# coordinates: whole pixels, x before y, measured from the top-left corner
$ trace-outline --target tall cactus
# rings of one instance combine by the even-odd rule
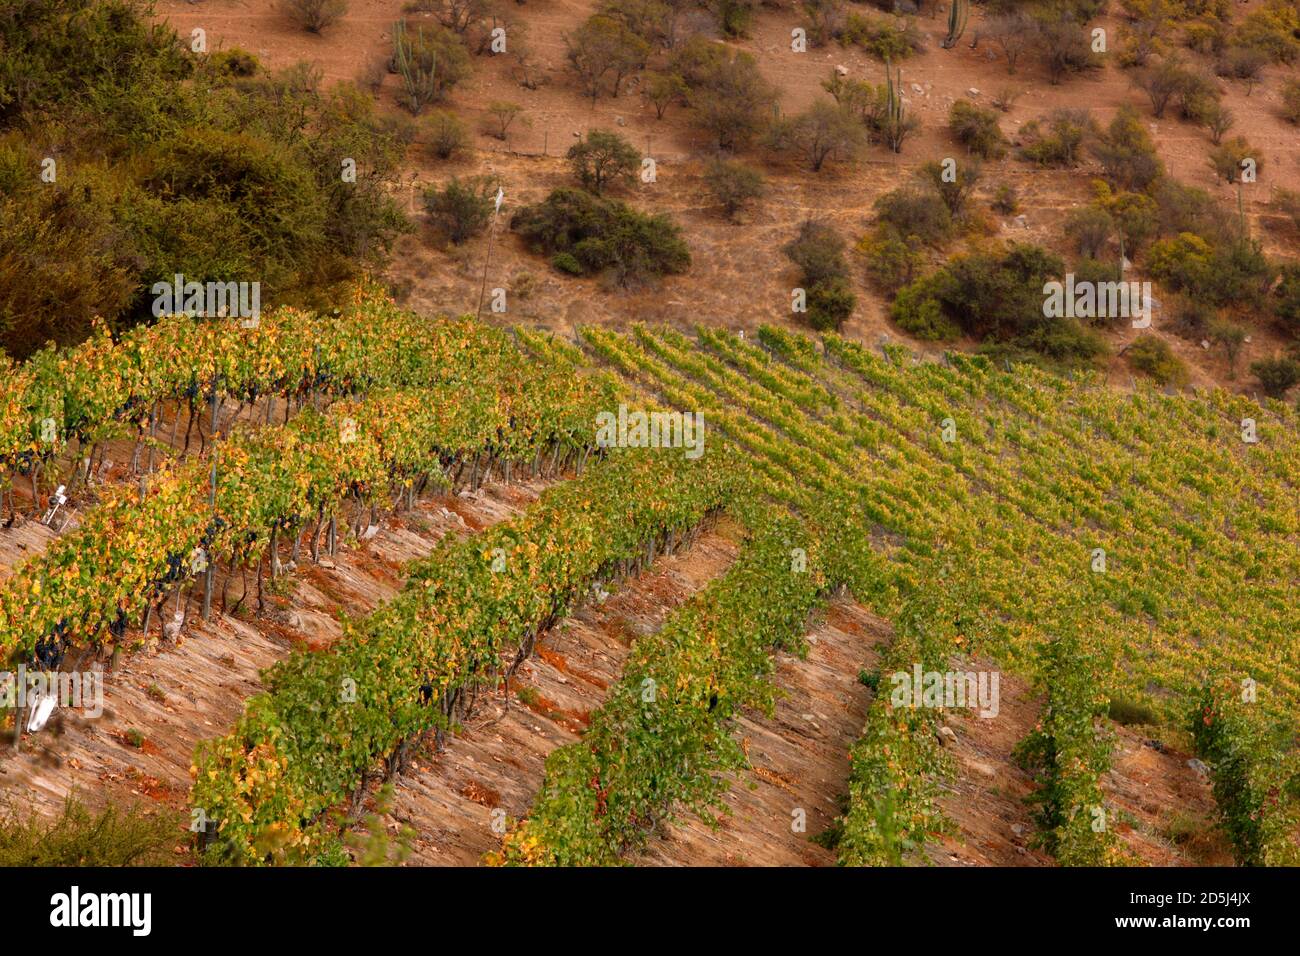
[[[964,32],[969,16],[969,0],[950,0],[948,23],[948,32],[946,37],[942,42],[941,46],[946,49],[955,45]]]
[[[436,101],[440,94],[436,65],[436,54],[426,48],[421,27],[414,41],[408,37],[405,20],[395,22],[393,32],[393,69],[402,77],[409,108],[413,114],[418,114],[424,105]]]
[[[901,152],[901,147],[905,138],[912,130],[914,125],[912,119],[906,115],[902,100],[901,67],[892,74],[890,63],[887,59],[885,65],[886,80],[885,89],[885,117],[884,130],[891,149],[896,153]]]

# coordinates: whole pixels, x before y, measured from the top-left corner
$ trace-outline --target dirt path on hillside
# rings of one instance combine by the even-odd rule
[[[390,832],[405,824],[417,831],[408,865],[475,865],[500,845],[501,811],[513,821],[527,813],[542,782],[545,758],[558,747],[576,741],[618,677],[634,640],[659,629],[672,611],[725,571],[737,554],[738,530],[725,520],[700,536],[691,548],[656,560],[650,571],[625,582],[602,603],[584,607],[539,638],[536,655],[522,665],[512,682],[508,708],[500,693],[487,698],[439,755],[426,750],[415,757],[411,771],[399,778],[387,822]]]
[[[1111,771],[1102,780],[1103,789],[1116,816],[1115,829],[1129,852],[1144,866],[1233,866],[1234,862],[1229,843],[1215,821],[1216,806],[1209,777],[1197,770],[1191,754],[1167,746],[1141,733],[1141,728],[1118,727]]]
[[[943,782],[944,793],[938,804],[955,826],[955,832],[930,838],[924,852],[930,864],[941,866],[1052,866],[1055,862],[1047,853],[1029,847],[1037,829],[1025,798],[1035,790],[1034,780],[1011,758],[1015,746],[1033,729],[1041,704],[1025,681],[1000,671],[998,715],[984,719],[977,710],[954,708],[945,712],[944,725],[954,733],[946,746],[957,767],[953,780]],[[970,663],[954,662],[954,669],[965,671],[998,670],[994,663],[982,660]]]
[[[872,668],[891,633],[887,623],[848,599],[832,602],[808,636],[809,652],[805,660],[781,652],[773,679],[781,695],[771,718],[752,713],[739,720],[735,732],[747,751],[750,766],[736,774],[723,800],[727,811],[717,814],[715,829],[696,815],[687,815],[661,828],[646,848],[629,859],[636,865],[702,866],[834,866],[836,854],[812,841],[839,816],[849,777],[849,749],[862,731],[872,692],[856,678],[862,668]],[[803,830],[795,829],[801,817]]]
[[[975,710],[949,709],[943,722],[954,734],[947,746],[958,767],[954,779],[945,782],[940,806],[955,826],[955,832],[930,839],[924,851],[929,863],[940,866],[1053,866],[1052,856],[1030,846],[1036,831],[1031,808],[1024,800],[1037,788],[1032,777],[1013,760],[1013,750],[1034,728],[1042,704],[1039,697],[1025,680],[1001,671],[998,715],[981,719]],[[1190,755],[1166,747],[1135,729],[1107,722],[1105,729],[1115,737],[1110,770],[1101,780],[1114,832],[1137,866],[1232,865],[1231,857],[1213,821],[1215,808],[1209,782],[1190,765]],[[996,668],[991,662],[979,661],[972,664],[954,663],[955,669],[972,670]]]
[[[361,615],[394,595],[400,589],[402,564],[430,553],[445,534],[465,535],[516,515],[538,497],[545,482],[489,486],[477,492],[421,499],[414,510],[385,519],[374,538],[312,565],[309,559],[285,578],[287,593],[268,597],[268,608],[262,616],[215,614],[205,626],[196,611],[178,640],[161,643],[154,632],[144,650],[126,656],[104,679],[104,713],[93,719],[72,711],[57,712],[45,730],[24,740],[20,754],[15,755],[7,738],[0,746],[0,791],[18,805],[48,812],[57,809],[71,790],[93,805],[156,801],[158,810],[182,811],[187,805],[191,757],[197,740],[222,735],[241,714],[246,699],[261,690],[259,672],[301,647],[324,648],[341,634],[341,614]],[[237,577],[231,585],[232,606],[241,586]]]

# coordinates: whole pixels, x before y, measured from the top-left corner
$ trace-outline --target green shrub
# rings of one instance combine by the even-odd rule
[[[1286,264],[1280,269],[1280,279],[1274,295],[1274,310],[1280,326],[1289,335],[1300,338],[1300,265]]]
[[[277,7],[298,25],[309,32],[320,34],[324,28],[335,23],[347,13],[348,7],[346,0],[279,0]]]
[[[1295,798],[1296,762],[1292,734],[1284,727],[1272,727],[1240,699],[1242,692],[1229,681],[1206,683],[1187,722],[1198,754],[1210,764],[1218,820],[1233,844],[1238,863],[1246,866],[1297,864],[1293,833],[1300,819]]]
[[[1300,54],[1300,13],[1293,4],[1280,0],[1272,0],[1265,7],[1254,10],[1234,25],[1234,39],[1237,44],[1248,49],[1255,49],[1277,63],[1291,64]]]
[[[520,209],[511,220],[511,229],[521,235],[531,248],[547,254],[558,269],[572,272],[573,261],[580,265],[582,274],[595,274],[610,270],[620,284],[627,286],[644,283],[664,275],[684,272],[690,265],[690,254],[677,226],[666,215],[646,215],[616,200],[599,197],[579,189],[564,187],[553,191],[544,201]],[[572,259],[557,259],[560,253],[568,254]]]
[[[765,189],[765,180],[758,171],[737,161],[717,159],[706,165],[703,176],[705,184],[714,199],[723,209],[729,219],[733,219],[738,211],[746,205],[762,196]]]
[[[1167,177],[1159,180],[1152,192],[1158,208],[1158,231],[1164,233],[1194,233],[1206,237],[1224,235],[1223,218],[1213,198],[1203,189],[1183,184],[1174,179]]]
[[[669,62],[669,71],[681,76],[687,87],[687,102],[692,111],[692,122],[709,136],[719,149],[730,150],[745,147],[766,127],[777,100],[777,90],[763,78],[752,55],[710,41],[697,34],[676,50]]]
[[[407,138],[400,124],[377,114],[369,97],[347,84],[321,93],[318,71],[303,66],[268,74],[248,52],[237,49],[194,55],[171,28],[143,17],[140,6],[124,0],[49,0],[20,5],[0,20],[0,143],[12,143],[5,131],[20,130],[24,142],[47,144],[10,169],[0,203],[0,345],[20,358],[47,340],[70,345],[84,336],[95,313],[115,331],[149,316],[151,284],[180,272],[197,281],[258,281],[264,309],[286,303],[317,307],[329,305],[337,284],[380,262],[394,237],[409,226],[390,190]],[[45,151],[57,144],[57,182],[37,181]],[[341,158],[356,160],[356,181],[343,182]]]
[[[799,267],[802,273],[802,284],[806,291],[807,320],[812,327],[821,331],[838,328],[851,314],[857,300],[849,285],[847,264],[844,255],[844,241],[833,228],[824,223],[808,220],[802,224],[798,236],[783,247],[784,254]]]
[[[961,330],[955,322],[948,318],[934,292],[934,283],[922,279],[900,290],[891,306],[891,318],[903,330],[920,339],[934,341],[952,341],[960,336]]]
[[[1130,364],[1137,371],[1152,378],[1161,385],[1185,385],[1188,379],[1187,367],[1173,352],[1167,342],[1152,335],[1145,334],[1140,336],[1129,346],[1126,354]]]
[[[904,240],[891,230],[880,230],[865,239],[859,246],[866,258],[867,273],[872,282],[891,296],[916,278],[923,264],[923,258],[914,244]]]
[[[1243,325],[1211,316],[1206,323],[1206,333],[1211,341],[1223,347],[1229,364],[1229,378],[1236,379],[1236,364],[1241,349],[1248,337],[1248,330]]]
[[[906,58],[924,49],[924,40],[913,20],[906,18],[865,15],[850,11],[838,36],[840,44],[857,46],[866,52],[880,59],[895,62]]]
[[[582,265],[575,256],[568,252],[558,252],[551,259],[551,265],[560,271],[570,275],[579,276],[583,274],[584,270]]]
[[[1067,215],[1064,226],[1066,236],[1072,241],[1077,251],[1086,258],[1097,258],[1104,249],[1115,231],[1115,222],[1106,210],[1092,205],[1073,210]]]
[[[1015,187],[1008,183],[1001,183],[996,187],[990,208],[1003,215],[1012,215],[1016,213],[1019,207],[1018,196]]]
[[[219,50],[209,55],[208,61],[211,68],[221,75],[232,77],[241,77],[245,78],[255,76],[261,69],[260,61],[253,53],[237,47],[224,50]]]
[[[933,192],[912,187],[902,187],[878,197],[873,205],[879,225],[887,228],[901,239],[918,242],[935,247],[941,246],[950,238],[953,229],[952,218],[949,208],[942,198]]]
[[[830,160],[836,158],[852,161],[867,138],[861,122],[851,110],[839,104],[818,100],[802,113],[787,117],[776,117],[763,136],[764,146],[778,154],[788,154],[806,163],[812,171],[817,172]]]
[[[592,130],[582,139],[572,145],[566,153],[566,158],[575,176],[584,187],[599,195],[607,185],[619,183],[627,184],[633,182],[642,156],[625,138],[616,133],[600,130]]]
[[[1112,697],[1109,702],[1108,709],[1108,718],[1116,723],[1124,726],[1141,725],[1159,725],[1161,721],[1157,712],[1147,705],[1137,701],[1121,698]]]
[[[707,5],[713,12],[719,27],[725,35],[737,38],[747,36],[755,15],[756,0],[709,0]]]
[[[1140,191],[1145,190],[1163,175],[1163,167],[1146,126],[1132,107],[1125,105],[1120,108],[1105,131],[1092,145],[1092,151],[1102,166],[1104,174],[1109,183],[1118,189]]]
[[[997,159],[1006,153],[1006,139],[999,126],[997,112],[991,109],[982,109],[966,100],[958,99],[951,108],[949,115],[949,128],[960,143],[970,152],[984,158]]]
[[[847,275],[847,266],[844,254],[845,242],[833,228],[824,223],[808,220],[802,224],[798,236],[783,247],[783,251],[801,270],[809,286],[825,279]]]
[[[1300,362],[1290,357],[1277,357],[1258,361],[1251,364],[1250,371],[1255,375],[1266,394],[1271,398],[1282,399],[1290,388],[1300,381]]]
[[[1101,338],[1074,319],[1047,317],[1044,307],[1046,283],[1059,278],[1065,269],[1061,260],[1035,245],[1014,243],[1000,250],[974,252],[954,257],[942,269],[899,290],[891,313],[900,326],[924,338],[951,339],[962,332],[984,342],[982,348],[998,354],[1032,355],[1058,368],[1092,363],[1106,351]]]
[[[1257,48],[1238,45],[1226,47],[1215,64],[1215,72],[1220,76],[1246,81],[1248,92],[1260,78],[1261,72],[1271,59],[1267,53]]]
[[[1157,199],[1144,193],[1125,191],[1113,192],[1107,184],[1099,180],[1094,182],[1096,195],[1095,206],[1109,214],[1115,233],[1123,240],[1125,255],[1131,258],[1156,235],[1160,227],[1160,208]]]
[[[1274,277],[1274,271],[1263,254],[1258,242],[1249,239],[1235,238],[1218,241],[1212,244],[1202,237],[1191,233],[1181,233],[1177,236],[1154,242],[1148,254],[1147,266],[1152,276],[1172,289],[1220,305],[1246,302],[1260,305],[1265,291]]]
[[[21,867],[92,867],[167,866],[173,861],[171,850],[181,833],[178,821],[134,807],[126,809],[111,806],[95,813],[69,795],[58,817],[49,820],[32,811],[23,814],[11,806],[0,809],[0,868]]]
[[[462,244],[485,229],[493,213],[494,199],[499,183],[493,176],[477,176],[464,180],[454,177],[443,187],[431,186],[425,192],[424,201],[430,220],[454,246]]]
[[[1147,266],[1152,276],[1176,291],[1199,293],[1209,285],[1211,263],[1213,256],[1213,250],[1208,242],[1198,235],[1184,232],[1175,237],[1160,240],[1154,243],[1148,253]]]
[[[856,299],[846,276],[836,275],[821,279],[813,283],[807,291],[807,304],[806,320],[813,329],[819,331],[838,331],[855,309]]]
[[[1028,122],[1020,128],[1021,157],[1042,166],[1057,167],[1073,167],[1082,159],[1082,145],[1096,133],[1095,124],[1085,109],[1057,109],[1047,119]]]

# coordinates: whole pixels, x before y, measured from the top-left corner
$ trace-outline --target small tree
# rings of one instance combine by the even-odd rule
[[[608,16],[597,15],[590,18],[571,34],[564,37],[569,62],[587,94],[594,102],[605,88],[608,77],[613,76],[611,95],[617,97],[624,78],[644,66],[651,52],[650,45],[620,21]]]
[[[1248,160],[1253,160],[1255,174],[1261,172],[1264,166],[1263,159],[1245,138],[1239,136],[1223,141],[1210,152],[1209,162],[1214,171],[1228,183],[1240,181]]]
[[[347,0],[280,0],[279,7],[281,11],[308,32],[319,34],[327,27],[335,23],[347,13],[348,7]]]
[[[442,160],[447,160],[468,148],[470,141],[469,132],[465,124],[451,112],[444,110],[435,110],[429,114],[425,122],[428,138],[429,147],[436,157]]]
[[[1268,55],[1262,51],[1254,48],[1237,46],[1227,48],[1216,64],[1215,69],[1217,75],[1242,81],[1246,85],[1247,96],[1251,95],[1254,87],[1259,81],[1263,69],[1269,61]]]
[[[767,145],[778,152],[787,152],[797,155],[815,172],[819,172],[827,161],[836,155],[851,159],[864,141],[865,133],[861,123],[844,108],[826,101],[818,101],[803,113],[795,117],[781,120],[773,124],[766,139]]]
[[[1188,82],[1189,76],[1188,72],[1177,58],[1169,57],[1154,65],[1143,68],[1137,72],[1133,83],[1145,92],[1150,100],[1155,118],[1162,118],[1169,102]]]
[[[1247,330],[1239,324],[1229,321],[1215,318],[1210,321],[1208,328],[1208,334],[1211,341],[1223,347],[1229,364],[1229,379],[1236,379],[1236,366],[1239,355],[1247,336]]]
[[[485,229],[492,213],[494,197],[499,182],[492,176],[477,176],[463,181],[454,177],[441,190],[436,186],[429,187],[425,194],[425,205],[431,221],[454,245],[462,244]]]
[[[1281,92],[1282,106],[1282,115],[1289,123],[1300,124],[1300,81],[1290,77],[1283,84]]]
[[[523,109],[519,104],[503,101],[493,101],[488,107],[492,135],[502,141],[506,140],[510,126],[518,121],[525,126],[529,124],[528,118],[521,116]]]
[[[972,193],[981,176],[982,166],[978,159],[972,158],[952,166],[933,161],[924,164],[918,171],[917,175],[920,180],[929,184],[948,209],[953,218],[959,217],[967,200]]]
[[[1086,258],[1098,259],[1115,230],[1115,222],[1106,210],[1093,205],[1089,205],[1074,210],[1067,216],[1065,224],[1065,234],[1072,238],[1079,253]]]
[[[772,113],[776,99],[776,90],[763,79],[752,55],[728,51],[704,53],[697,48],[685,47],[682,53],[690,53],[698,62],[684,62],[680,71],[689,88],[688,103],[694,111],[693,123],[712,136],[718,148],[729,150],[745,146],[763,129]]]
[[[704,172],[705,184],[728,218],[734,220],[736,213],[747,204],[761,197],[765,189],[765,180],[758,171],[737,161],[717,159],[707,165]]]
[[[642,156],[628,141],[618,134],[609,131],[593,130],[583,139],[571,146],[566,155],[574,174],[584,186],[599,195],[607,184],[618,182],[633,182]]]
[[[803,0],[801,6],[806,19],[805,25],[809,42],[815,47],[824,46],[839,34],[845,23],[844,5],[840,0]]]
[[[689,91],[686,84],[680,75],[673,73],[653,72],[646,75],[642,87],[642,96],[655,107],[656,119],[662,119],[669,105],[684,99]]]
[[[1014,74],[1019,60],[1025,49],[1031,44],[1033,37],[1033,21],[1024,13],[1014,12],[988,19],[978,32],[976,38],[991,37],[1001,50],[1006,60],[1009,74]]]
[[[491,5],[489,0],[440,0],[438,7],[438,20],[445,27],[460,36],[464,36],[472,26],[487,15]]]
[[[1220,144],[1224,135],[1235,125],[1235,115],[1232,110],[1222,105],[1221,101],[1217,100],[1208,105],[1204,117],[1204,122],[1210,134],[1212,143],[1216,146]]]

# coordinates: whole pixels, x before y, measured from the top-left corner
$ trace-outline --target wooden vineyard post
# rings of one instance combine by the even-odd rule
[[[209,541],[205,558],[203,607],[202,616],[205,622],[210,621],[214,576],[214,560],[211,550],[211,541]],[[210,505],[215,516],[217,469],[216,453],[214,449],[210,483]]]
[[[500,186],[496,195],[493,216],[490,226],[481,287],[476,313],[476,318],[481,319],[481,312],[483,300],[485,294],[487,278],[497,220],[504,196],[503,190]]]

